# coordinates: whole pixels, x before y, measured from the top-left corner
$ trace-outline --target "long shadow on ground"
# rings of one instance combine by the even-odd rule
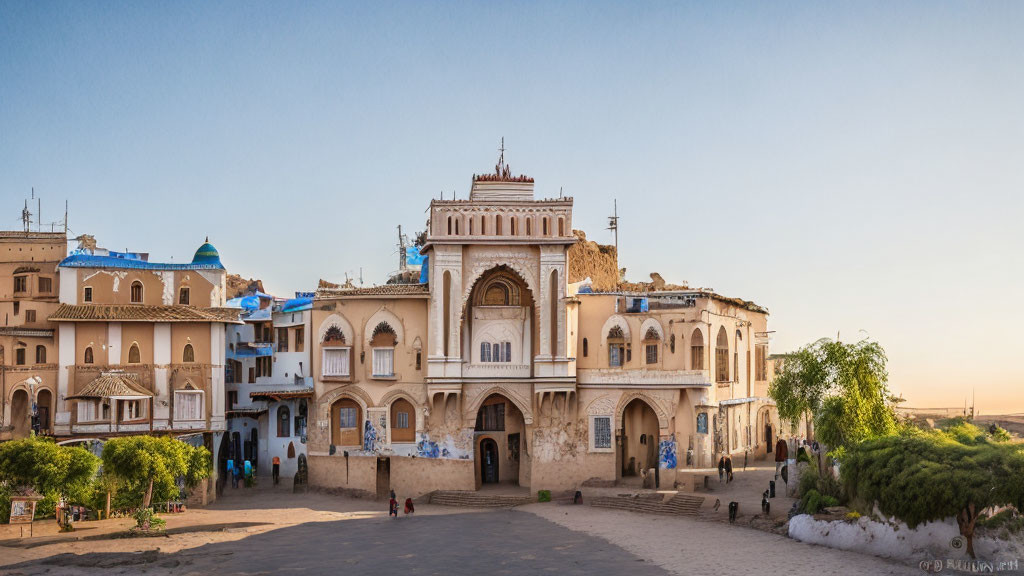
[[[470,574],[524,575],[529,574],[588,575],[598,574],[665,575],[661,569],[604,540],[572,531],[530,514],[504,510],[487,512],[398,518],[373,518],[309,523],[256,534],[237,541],[217,543],[173,553],[98,553],[79,555],[67,554],[7,567],[8,574],[40,574],[61,566],[62,573],[85,574],[137,573],[158,574],[215,573],[219,575],[296,573],[317,574],[445,575]]]

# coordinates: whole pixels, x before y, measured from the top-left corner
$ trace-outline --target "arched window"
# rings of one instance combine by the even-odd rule
[[[452,217],[448,215],[447,220],[447,235],[452,235]]]
[[[699,329],[695,328],[691,336],[691,370],[704,370],[704,344],[702,335]]]
[[[527,216],[526,221],[526,235],[528,236],[532,235],[532,217]]]
[[[660,335],[655,327],[651,326],[647,331],[644,337],[645,343],[645,358],[646,364],[656,364],[658,361],[658,350],[660,342]]]
[[[85,348],[83,363],[86,364],[93,364],[94,362],[93,350],[91,346]]]
[[[190,289],[187,287],[181,287],[179,291],[179,304],[184,305],[190,305]]]
[[[499,236],[503,234],[502,217],[501,215],[495,215],[495,234]]]
[[[372,348],[372,375],[375,377],[390,377],[394,376],[394,348],[397,343],[397,336],[393,328],[387,322],[382,321],[375,327],[371,337],[370,344]]]
[[[480,234],[482,235],[486,235],[486,216],[481,214],[480,219]]]
[[[547,237],[548,233],[548,219],[546,216],[542,218],[542,235]]]
[[[36,364],[46,364],[46,349],[44,345],[37,345],[36,350]]]
[[[288,406],[279,406],[277,413],[277,437],[290,437],[290,412]]]
[[[191,363],[195,362],[194,350],[192,344],[186,344],[183,351],[182,360],[183,363]]]
[[[454,222],[454,225],[455,235],[460,235],[460,231],[459,220],[457,217]]]
[[[132,343],[129,350],[128,355],[128,364],[137,364],[141,363],[141,356],[139,347],[137,343]]]
[[[727,335],[724,327],[720,327],[716,341],[716,382],[729,382],[729,353]]]
[[[143,303],[143,284],[137,280],[133,281],[130,287],[130,299],[131,303]]]
[[[510,216],[510,232],[512,236],[518,235],[517,234],[517,218],[514,216]]]
[[[588,340],[587,338],[583,338],[582,345],[583,357],[587,357],[588,355]]]
[[[565,235],[564,228],[564,218],[559,216],[558,221],[558,236],[561,236],[560,237]]]
[[[415,437],[416,418],[415,412],[411,403],[403,398],[398,398],[391,405],[391,438],[392,442],[415,442]]]
[[[616,325],[609,330],[607,337],[609,349],[609,367],[619,367],[623,366],[626,360],[626,345],[624,333],[620,326]]]

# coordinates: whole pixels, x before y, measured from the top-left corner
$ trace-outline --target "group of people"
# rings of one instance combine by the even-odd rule
[[[389,517],[398,517],[398,502],[394,490],[390,490],[389,513]],[[411,498],[406,498],[404,505],[404,514],[407,515],[414,514],[415,510],[414,504]]]
[[[228,470],[228,475],[231,477],[232,487],[237,489],[239,485],[248,486],[252,478],[253,470],[251,462],[247,460],[242,464],[237,463],[233,460],[228,460],[227,464]]]
[[[724,480],[728,485],[733,479],[733,470],[731,457],[727,454],[720,457],[718,464],[718,471],[720,480],[720,484]]]

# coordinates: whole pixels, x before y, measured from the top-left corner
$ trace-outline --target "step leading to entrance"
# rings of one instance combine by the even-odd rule
[[[533,497],[529,495],[518,496],[480,493],[472,491],[436,491],[431,494],[429,502],[436,505],[489,508],[512,507],[530,503],[534,501]]]
[[[687,494],[677,494],[666,500],[659,498],[626,496],[600,496],[590,500],[591,506],[647,513],[671,515],[697,516],[704,498]]]

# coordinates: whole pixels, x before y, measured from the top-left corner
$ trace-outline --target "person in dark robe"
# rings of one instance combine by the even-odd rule
[[[718,462],[718,471],[720,483],[724,480],[725,463],[725,458],[723,455]]]
[[[724,465],[726,476],[726,484],[730,483],[733,479],[733,469],[732,464],[731,457],[725,456],[724,461],[725,459]]]
[[[777,480],[781,469],[785,464],[788,457],[788,444],[784,439],[780,438],[776,445],[775,453],[776,471],[775,477]]]
[[[405,515],[414,514],[415,511],[414,504],[411,498],[407,498],[404,505],[404,511]]]

